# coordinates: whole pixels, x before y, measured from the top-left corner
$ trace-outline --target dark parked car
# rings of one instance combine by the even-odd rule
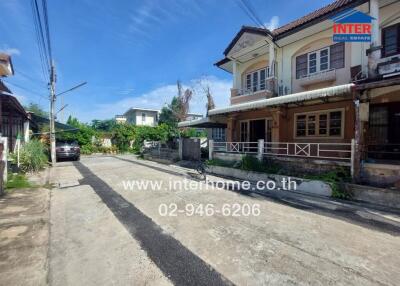
[[[56,141],[56,155],[57,159],[67,159],[80,160],[80,148],[77,142],[60,141]]]

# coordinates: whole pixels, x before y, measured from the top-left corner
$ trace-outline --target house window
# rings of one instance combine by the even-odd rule
[[[246,77],[246,90],[251,90],[251,74],[247,74]]]
[[[296,57],[296,77],[297,79],[305,77],[312,74],[333,69],[338,69],[344,67],[344,55],[345,51],[344,47],[344,43],[338,43],[319,50],[307,53]]]
[[[144,113],[142,113],[142,122],[145,122],[146,120],[146,114]]]
[[[246,80],[245,85],[247,93],[248,92],[254,92],[267,89],[266,88],[266,80],[269,76],[269,67],[255,71],[246,74]]]
[[[329,68],[329,47],[325,48],[318,51],[312,52],[308,54],[308,74],[311,74],[330,69]]]
[[[400,53],[400,24],[395,24],[397,25],[390,26],[383,29],[382,30],[383,57],[386,57],[398,54]]]
[[[248,140],[248,121],[243,121],[242,123],[241,121],[240,128],[240,138],[241,142],[247,142]]]
[[[345,64],[345,46],[343,42],[341,42],[330,46],[330,59],[329,57],[330,65],[330,69],[337,69],[344,68]]]
[[[212,131],[212,136],[213,140],[218,141],[225,141],[225,128],[213,128]]]
[[[312,113],[302,114],[297,114],[295,117],[296,137],[310,137],[327,136],[338,137],[342,136],[343,114],[344,114],[342,110],[336,110],[332,111],[324,111]]]
[[[298,79],[307,76],[308,72],[308,67],[307,63],[308,57],[307,59],[307,54],[306,54],[296,57],[296,78]]]
[[[308,54],[308,65],[309,69],[308,70],[308,74],[311,74],[317,72],[317,53],[315,52],[313,53]]]

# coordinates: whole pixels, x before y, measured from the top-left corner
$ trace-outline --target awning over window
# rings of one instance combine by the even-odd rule
[[[348,95],[356,85],[352,83],[348,84],[325,88],[297,93],[265,99],[237,104],[222,108],[218,108],[210,110],[208,114],[210,116],[228,113],[232,112],[236,112],[249,110],[258,109],[270,106],[278,106],[284,104],[304,102],[304,101],[322,98],[333,97],[335,96]]]

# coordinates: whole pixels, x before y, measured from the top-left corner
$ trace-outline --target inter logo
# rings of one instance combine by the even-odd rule
[[[334,22],[333,29],[333,42],[371,42],[371,23],[374,18],[362,12],[353,9],[349,9],[331,18]]]

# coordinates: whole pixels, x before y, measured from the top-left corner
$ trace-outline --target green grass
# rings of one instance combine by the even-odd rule
[[[5,190],[12,189],[29,188],[34,187],[27,179],[25,175],[23,174],[10,174],[9,173],[8,178],[5,188],[7,189]]]

